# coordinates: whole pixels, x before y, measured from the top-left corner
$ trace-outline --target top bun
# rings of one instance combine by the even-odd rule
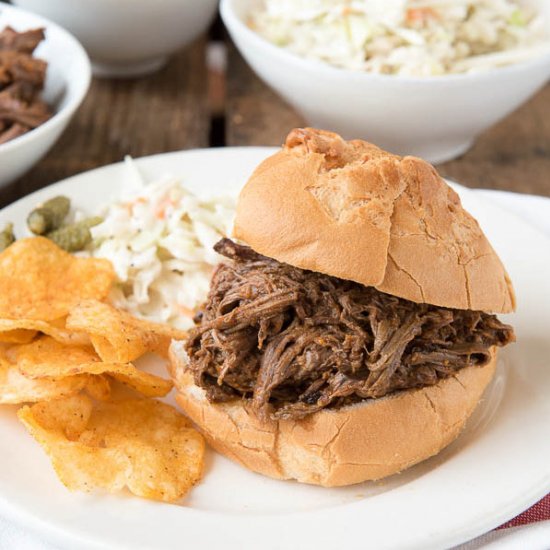
[[[293,130],[288,136],[283,149],[260,164],[240,193],[233,235],[264,255],[294,266],[357,282],[408,300],[444,307],[502,313],[512,312],[515,307],[513,288],[504,267],[474,218],[463,209],[459,197],[426,161],[413,157],[399,157],[361,140],[345,141],[339,135],[326,131],[307,128]]]

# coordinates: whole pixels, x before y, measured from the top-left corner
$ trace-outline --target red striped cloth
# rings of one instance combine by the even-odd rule
[[[545,520],[550,520],[550,493],[545,497],[530,508],[516,517],[500,526],[499,529],[519,526]]]

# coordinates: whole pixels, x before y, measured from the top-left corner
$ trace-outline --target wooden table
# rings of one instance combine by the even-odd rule
[[[280,145],[289,129],[305,124],[301,117],[256,78],[230,43],[226,79],[206,68],[206,39],[202,38],[175,56],[162,71],[150,77],[136,80],[94,80],[87,98],[60,141],[38,165],[18,181],[0,191],[0,208],[36,189],[77,173],[120,160],[127,154],[137,157],[162,152],[219,144],[234,145]],[[468,186],[503,189],[550,196],[550,85],[548,85],[534,99],[480,138],[474,148],[461,158],[438,166],[442,174]]]
[[[480,137],[473,149],[460,158],[437,166],[442,175],[468,186],[499,189],[550,196],[550,83],[528,103]],[[280,145],[289,128],[302,125],[305,121],[255,76],[235,49],[231,48],[229,52],[227,109],[226,113],[227,145]]]

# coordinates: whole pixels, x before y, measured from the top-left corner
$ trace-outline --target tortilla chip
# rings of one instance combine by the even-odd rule
[[[130,400],[113,403],[100,403],[92,411],[90,400],[84,396],[24,407],[17,413],[20,419],[49,456],[60,480],[71,490],[89,491],[97,487],[113,492],[127,486],[132,493],[145,498],[173,502],[183,497],[202,476],[205,445],[202,436],[190,427],[188,421],[172,407],[154,400]]]
[[[101,300],[107,296],[115,278],[115,274],[111,263],[105,259],[78,258],[64,251],[48,239],[41,237],[33,237],[17,241],[0,253],[0,319],[15,319],[36,320],[46,322],[65,317],[79,301],[91,298]],[[33,328],[31,327],[13,327],[17,328]]]
[[[80,331],[88,334],[97,353],[105,362],[128,363],[149,352],[154,352],[164,357],[168,357],[168,348],[172,339],[182,339],[186,336],[185,332],[163,324],[154,323],[134,317],[130,314],[107,304],[92,300],[82,302],[71,311],[67,319],[66,325],[69,330]]]
[[[73,376],[61,379],[52,378],[40,379],[32,379],[25,376],[19,371],[18,367],[9,361],[8,356],[8,351],[4,348],[0,348],[0,403],[5,404],[11,404],[40,401],[59,398],[73,395],[81,391],[88,383],[89,377],[85,375]]]

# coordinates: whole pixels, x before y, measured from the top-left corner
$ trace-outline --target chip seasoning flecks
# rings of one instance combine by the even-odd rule
[[[53,466],[61,481],[71,490],[89,491],[100,488],[113,492],[125,487],[138,496],[150,499],[172,502],[179,500],[201,479],[203,471],[205,446],[203,437],[190,427],[189,421],[172,407],[158,401],[138,399],[93,405],[90,399],[82,395],[65,399],[23,407],[17,415],[32,435],[42,446],[52,461]]]

